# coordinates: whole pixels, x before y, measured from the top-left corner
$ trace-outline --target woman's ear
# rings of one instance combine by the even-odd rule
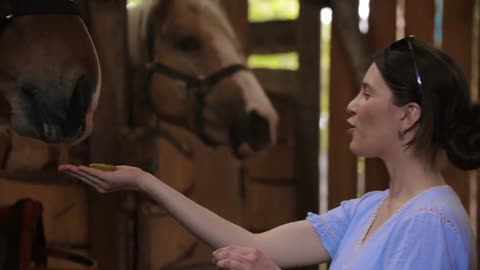
[[[412,129],[420,119],[422,112],[422,111],[418,103],[412,102],[409,103],[403,106],[403,113],[400,122],[400,130],[401,130],[405,133]]]

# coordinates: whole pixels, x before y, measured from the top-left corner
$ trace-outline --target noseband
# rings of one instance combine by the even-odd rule
[[[80,11],[77,4],[70,0],[12,0],[6,5],[8,5],[7,9],[4,14],[0,14],[0,32],[4,29],[8,23],[17,17],[21,16],[42,15],[60,14],[65,15],[75,15],[80,16]]]
[[[204,143],[209,146],[214,148],[219,144],[209,138],[205,133],[203,112],[206,107],[206,98],[212,91],[215,85],[223,79],[230,76],[239,71],[248,69],[244,64],[233,64],[225,67],[207,76],[197,76],[188,74],[161,63],[153,61],[146,65],[147,76],[146,91],[147,100],[151,99],[151,89],[150,84],[153,74],[158,73],[175,80],[181,81],[188,92],[193,93],[195,99],[194,124],[195,132]]]

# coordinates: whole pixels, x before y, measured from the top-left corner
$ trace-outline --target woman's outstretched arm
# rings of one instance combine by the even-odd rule
[[[64,171],[73,176],[94,187],[100,192],[110,192],[119,190],[132,189],[146,193],[155,201],[164,207],[172,216],[200,239],[216,249],[229,246],[243,246],[259,250],[280,267],[285,267],[316,264],[328,261],[329,257],[321,242],[320,238],[306,220],[291,223],[280,226],[264,233],[254,234],[237,225],[226,220],[209,210],[203,207],[151,175],[135,167],[123,166],[117,166],[115,171],[107,172],[83,166],[61,165],[58,170]]]

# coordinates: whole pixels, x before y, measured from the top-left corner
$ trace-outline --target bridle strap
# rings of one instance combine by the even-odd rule
[[[185,83],[187,89],[192,90],[199,90],[210,91],[218,82],[227,77],[239,71],[244,70],[249,70],[246,66],[242,64],[233,64],[225,67],[207,76],[207,77],[191,75],[183,72],[161,63],[157,62],[154,62],[147,64],[147,71],[149,74],[154,73],[159,73],[172,79],[181,81]],[[209,94],[206,91],[205,95]],[[201,87],[205,85],[205,88]]]
[[[230,76],[239,71],[246,70],[250,70],[244,64],[233,64],[225,67],[205,77],[201,76],[197,76],[185,73],[169,66],[158,62],[152,62],[147,64],[146,68],[147,74],[147,83],[145,89],[147,98],[151,98],[150,87],[150,82],[153,74],[158,73],[175,80],[183,82],[187,91],[193,92],[195,99],[195,115],[194,124],[196,132],[200,139],[207,145],[215,148],[218,144],[206,136],[204,129],[204,121],[203,112],[206,106],[206,98],[216,84],[226,77]]]
[[[80,11],[78,5],[74,1],[68,0],[41,0],[43,1],[35,0],[12,0],[12,5],[13,9],[11,14],[14,16],[44,15],[51,14],[55,14],[76,15],[80,16]]]

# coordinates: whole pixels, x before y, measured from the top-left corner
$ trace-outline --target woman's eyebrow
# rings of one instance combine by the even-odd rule
[[[367,82],[362,82],[361,85],[362,88],[367,90],[374,91],[376,90],[372,87],[372,85]]]

